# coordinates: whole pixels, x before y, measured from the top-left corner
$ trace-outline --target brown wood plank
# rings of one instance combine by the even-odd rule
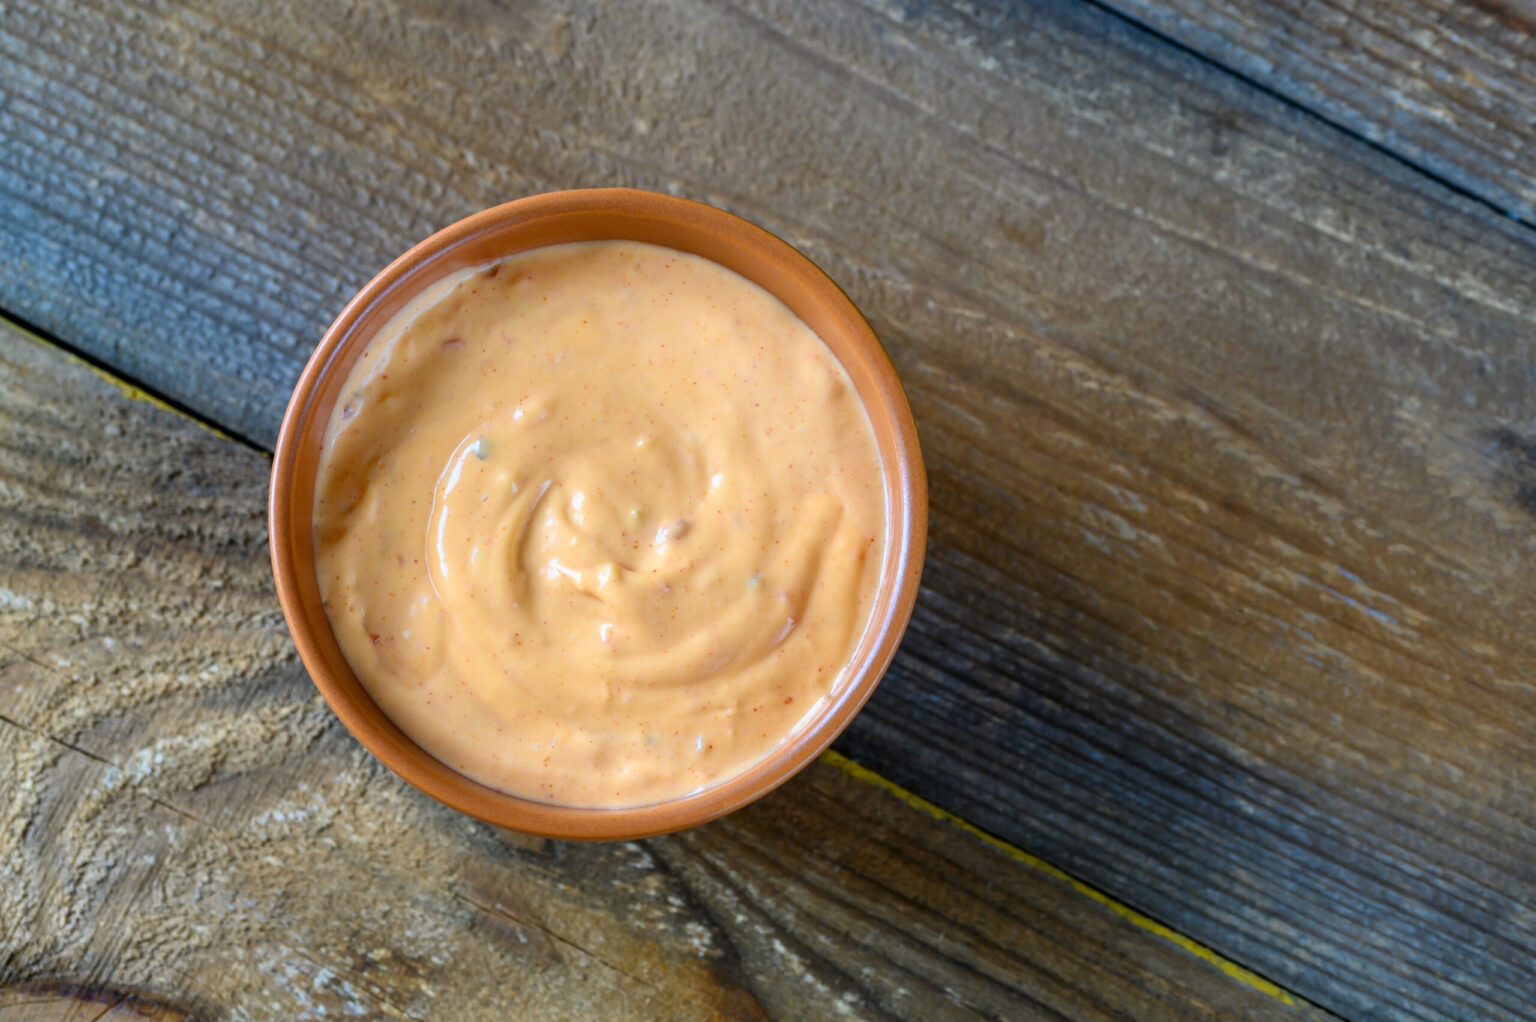
[[[178,415],[126,397],[63,353],[0,327],[0,1013],[72,1003],[121,1004],[113,997],[21,999],[7,983],[64,975],[82,991],[125,986],[164,995],[201,1018],[304,1018],[326,1012],[396,1018],[1187,1019],[1322,1017],[1232,977],[1044,872],[834,766],[821,762],[766,800],[708,827],[643,843],[574,845],[504,834],[433,803],[384,770],[340,728],[295,661],[271,589],[263,524],[266,460]]]
[[[64,15],[28,0],[0,15],[0,303],[259,441],[268,440],[299,363],[350,290],[409,242],[470,209],[539,188],[613,183],[678,190],[741,212],[800,244],[834,274],[875,321],[910,389],[930,467],[935,519],[925,589],[897,666],[839,747],[926,795],[1343,1014],[1403,1018],[1519,1018],[1536,961],[1535,878],[1536,774],[1526,756],[1536,719],[1532,507],[1536,287],[1531,234],[1091,7],[750,1],[629,6],[315,2],[81,3]]]
[[[1530,225],[1536,225],[1536,2],[1523,0],[1105,0],[1109,6],[1377,144]]]

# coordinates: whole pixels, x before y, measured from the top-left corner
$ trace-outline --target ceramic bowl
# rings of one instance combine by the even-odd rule
[[[404,779],[441,802],[492,824],[528,833],[568,839],[627,839],[681,829],[723,815],[767,793],[803,768],[838,735],[867,700],[892,658],[912,611],[923,560],[927,521],[926,481],[911,412],[889,358],[861,314],[829,277],[789,245],[745,220],[708,206],[666,195],[621,189],[561,191],[524,198],[470,216],[420,242],[384,269],[354,297],[327,331],[298,381],[281,426],[274,457],[269,514],[271,548],[278,593],[291,635],[314,682],[342,722],[363,745]],[[477,783],[448,767],[417,746],[378,708],[347,665],[328,623],[316,579],[312,526],[315,480],[325,428],[344,379],[371,336],[413,296],[445,274],[527,250],[564,242],[631,239],[693,253],[728,267],[777,296],[819,335],[845,367],[868,412],[884,465],[888,539],[875,608],[846,675],[821,714],[748,771],[694,794],[652,805],[613,809],[563,807],[520,798]]]

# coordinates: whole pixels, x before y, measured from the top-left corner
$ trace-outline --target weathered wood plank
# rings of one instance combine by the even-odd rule
[[[266,461],[174,414],[126,398],[61,353],[0,328],[0,985],[47,976],[159,992],[204,1018],[311,1018],[323,1012],[397,1018],[883,1018],[1288,1019],[1320,1016],[1231,977],[1050,876],[836,768],[820,763],[765,801],[709,827],[641,843],[575,846],[499,833],[430,801],[384,770],[341,729],[296,664],[271,592],[263,525]]]
[[[618,183],[684,191],[758,219],[811,252],[869,312],[910,388],[930,467],[935,518],[925,591],[898,664],[840,747],[923,793],[1339,1011],[1360,1017],[1518,1018],[1536,961],[1535,877],[1536,771],[1526,757],[1536,718],[1536,605],[1531,588],[1536,256],[1529,233],[1089,7],[822,2],[648,3],[620,15],[598,5],[242,2],[77,4],[66,16],[29,0],[1,14],[0,302],[253,438],[268,440],[298,364],[348,292],[407,243],[471,209],[542,187]]]
[[[1108,0],[1108,5],[1346,128],[1536,227],[1536,4],[1528,0],[1368,0],[1346,3],[1331,0]]]
[[[177,1008],[133,992],[98,989],[86,990],[72,984],[58,983],[26,983],[0,989],[0,1022],[189,1022],[188,1016]]]
[[[0,987],[0,1022],[189,1022],[187,1015],[178,1008],[134,992],[99,988],[87,990],[72,983],[39,982]]]

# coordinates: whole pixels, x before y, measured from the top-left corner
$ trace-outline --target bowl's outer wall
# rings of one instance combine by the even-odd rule
[[[498,826],[560,839],[627,839],[676,830],[717,817],[769,792],[807,764],[837,736],[867,700],[895,652],[915,602],[927,531],[927,483],[910,408],[889,359],[864,318],[835,284],[809,260],[769,233],[724,211],[670,196],[620,188],[547,192],[477,213],[425,239],[383,270],[350,302],[324,336],[297,383],[275,447],[269,515],[273,561],[279,596],[293,639],[316,685],[347,728],[384,763],[415,786],[451,806]],[[846,369],[869,414],[884,466],[888,532],[885,563],[872,617],[846,676],[823,715],[746,772],[691,796],[654,805],[619,809],[582,809],[535,802],[486,787],[445,766],[410,740],[374,703],[348,666],[327,622],[315,575],[312,526],[314,484],[325,428],[346,375],[373,333],[425,286],[451,272],[547,245],[594,240],[638,240],[699,255],[726,266],[777,296],[819,335]]]

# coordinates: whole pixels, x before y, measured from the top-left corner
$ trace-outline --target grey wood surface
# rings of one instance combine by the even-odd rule
[[[635,5],[219,0],[52,5],[20,0],[0,13],[0,304],[260,444],[269,442],[291,381],[327,321],[374,269],[432,229],[494,201],[553,187],[630,183],[716,202],[777,231],[821,262],[869,314],[909,387],[930,469],[935,518],[923,594],[897,665],[839,746],[853,757],[1346,1017],[1521,1018],[1536,977],[1533,720],[1536,439],[1536,249],[1527,230],[1091,6],[669,1]]]
[[[1320,1019],[1224,972],[1069,884],[825,760],[764,800],[718,823],[645,843],[575,845],[502,833],[434,803],[379,766],[338,724],[297,664],[272,593],[263,522],[267,460],[175,414],[126,397],[78,362],[0,326],[0,1022],[93,1018],[121,1002],[114,996],[43,998],[6,984],[49,976],[156,993],[201,1019],[397,1018],[442,1019]]]
[[[1395,154],[1530,225],[1536,226],[1536,2],[1527,0],[1108,0],[1108,5]]]

